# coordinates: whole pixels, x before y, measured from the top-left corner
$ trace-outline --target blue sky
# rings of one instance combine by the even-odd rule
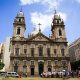
[[[46,35],[49,36],[49,34],[51,34],[50,28],[51,30],[51,24],[52,18],[54,15],[54,10],[56,9],[58,14],[60,14],[63,19],[65,23],[65,28],[67,39],[69,43],[73,42],[75,40],[80,37],[80,0],[0,0],[0,43],[5,41],[6,37],[11,36],[12,36],[13,32],[13,22],[15,17],[20,10],[22,6],[22,8],[25,16],[26,22],[26,30],[25,35],[26,37],[28,33],[35,33],[37,30],[38,31],[39,27],[37,24],[40,22],[42,24],[41,27],[42,32]],[[34,31],[34,27],[36,30],[36,31]]]

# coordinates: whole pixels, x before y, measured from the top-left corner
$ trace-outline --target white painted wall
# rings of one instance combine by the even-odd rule
[[[3,61],[5,65],[5,68],[4,66],[5,70],[5,71],[9,71],[10,59],[10,54],[9,50],[10,44],[10,37],[7,37],[5,42],[4,43],[4,49],[3,54],[4,58],[3,56]]]

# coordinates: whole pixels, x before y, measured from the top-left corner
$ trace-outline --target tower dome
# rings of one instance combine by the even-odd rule
[[[17,14],[14,20],[14,24],[13,22],[14,28],[13,37],[17,38],[18,39],[19,37],[21,37],[19,38],[24,37],[24,33],[26,29],[25,20],[24,14],[22,10],[20,10]]]
[[[57,15],[59,14],[55,11],[54,15],[54,19],[61,19],[60,16],[61,15]]]
[[[17,17],[24,17],[24,14],[22,10],[21,9],[17,15]]]
[[[56,14],[54,14],[54,19],[59,19],[59,16]]]

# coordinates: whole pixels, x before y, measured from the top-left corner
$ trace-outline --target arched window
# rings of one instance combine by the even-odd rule
[[[32,59],[31,64],[32,65],[34,65],[34,61]]]
[[[57,20],[58,25],[59,24],[59,20]]]
[[[21,19],[19,19],[19,22],[21,22]]]
[[[19,54],[19,48],[15,48],[15,55],[18,56]]]
[[[19,61],[15,61],[14,64],[14,72],[18,72],[18,67]]]
[[[28,53],[27,52],[27,49],[24,49],[24,54]]]
[[[51,61],[48,61],[48,66],[51,66]]]
[[[50,56],[50,48],[47,48],[47,54],[49,58]]]
[[[21,34],[20,33],[20,27],[18,27],[17,30],[17,35]]]
[[[66,61],[64,60],[63,59],[62,64],[63,68],[66,68]]]
[[[31,48],[31,56],[34,57],[34,48]]]
[[[41,46],[39,46],[39,56],[43,56],[43,47]]]
[[[61,49],[61,53],[63,57],[65,54],[64,53],[64,49]]]
[[[60,28],[59,31],[59,36],[62,36],[62,32]]]

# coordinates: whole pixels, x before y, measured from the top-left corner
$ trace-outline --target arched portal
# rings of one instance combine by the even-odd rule
[[[43,62],[39,62],[38,65],[38,70],[40,76],[41,74],[44,70],[44,63]]]
[[[34,67],[31,67],[31,76],[34,76]]]
[[[51,68],[47,68],[49,69],[47,70],[51,72]]]
[[[14,72],[18,72],[18,65],[16,63],[14,66]]]

